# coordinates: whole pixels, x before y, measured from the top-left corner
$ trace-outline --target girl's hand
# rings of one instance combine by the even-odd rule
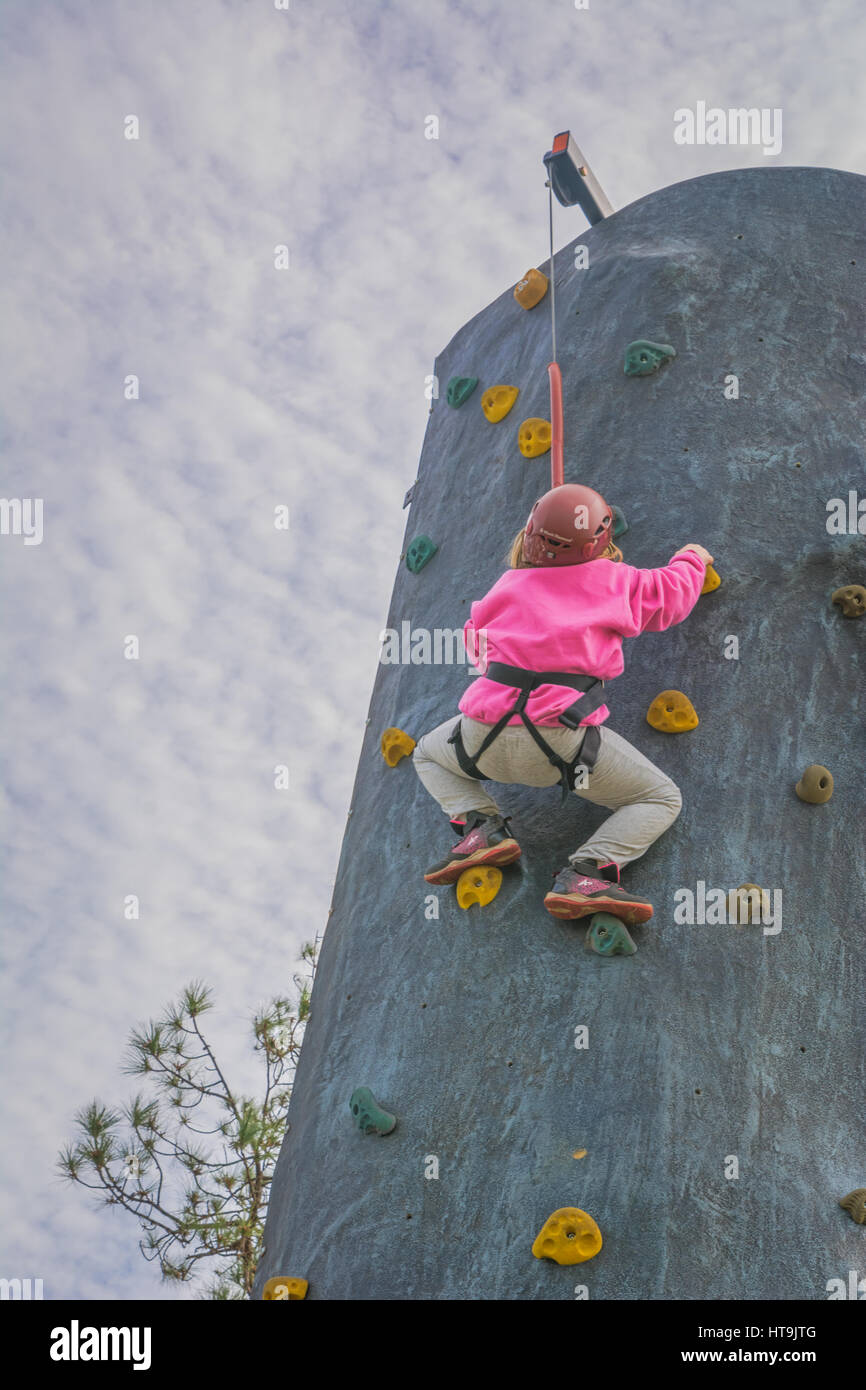
[[[675,554],[678,555],[684,553],[685,551],[692,550],[696,552],[705,564],[713,564],[713,557],[701,544],[693,543],[680,548]]]

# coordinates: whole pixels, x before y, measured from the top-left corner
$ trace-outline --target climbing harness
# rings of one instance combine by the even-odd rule
[[[463,742],[460,721],[448,741],[453,746],[463,773],[481,781],[486,775],[477,768],[478,761],[514,715],[518,714],[533,739],[560,774],[563,803],[574,788],[580,766],[591,772],[596,762],[601,740],[599,726],[587,726],[582,745],[570,763],[560,757],[541,735],[526,713],[525,708],[530,694],[544,684],[565,685],[584,694],[558,716],[560,723],[574,730],[580,727],[581,721],[605,703],[604,681],[593,676],[553,671],[537,672],[499,662],[492,662],[482,675],[491,681],[519,689],[517,700],[492,728],[473,757],[469,757]]]

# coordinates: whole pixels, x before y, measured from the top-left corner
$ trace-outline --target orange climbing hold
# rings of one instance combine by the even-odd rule
[[[494,866],[483,866],[465,870],[457,880],[456,889],[457,900],[462,909],[467,909],[474,903],[483,906],[493,900],[501,887],[502,879],[502,871]]]
[[[499,422],[508,414],[516,400],[519,393],[519,388],[507,385],[497,385],[484,392],[482,398],[482,408],[486,418],[492,423]]]
[[[592,1258],[602,1249],[602,1236],[598,1226],[591,1216],[580,1209],[567,1207],[556,1210],[547,1220],[533,1243],[532,1252],[536,1258],[549,1258],[561,1265],[576,1265]]]
[[[308,1280],[283,1276],[278,1276],[268,1280],[263,1287],[262,1300],[269,1301],[304,1300],[308,1289]]]
[[[386,729],[381,736],[381,749],[383,757],[390,767],[394,767],[403,757],[411,754],[415,747],[415,740],[398,728],[392,727]]]
[[[518,304],[527,310],[531,309],[543,299],[547,292],[549,283],[548,277],[535,268],[531,268],[514,288],[514,297]]]
[[[706,568],[705,577],[701,592],[702,595],[706,594],[713,591],[719,587],[721,583],[721,578],[712,566],[708,564]]]
[[[686,695],[677,690],[667,690],[658,695],[650,705],[646,718],[648,723],[654,728],[662,732],[679,733],[691,730],[698,726],[699,720],[696,711]]]
[[[540,456],[550,450],[552,441],[552,430],[550,421],[538,418],[531,418],[524,421],[520,427],[518,437],[518,442],[521,453],[528,458]]]

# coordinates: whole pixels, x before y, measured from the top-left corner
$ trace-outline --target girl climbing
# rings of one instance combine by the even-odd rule
[[[605,723],[609,714],[602,683],[623,672],[622,639],[648,631],[662,631],[684,620],[698,601],[711,554],[695,543],[679,549],[665,568],[640,569],[626,565],[612,539],[613,513],[599,493],[578,484],[562,484],[539,498],[511,548],[509,567],[483,599],[474,603],[463,632],[467,651],[482,672],[459,701],[460,714],[422,736],[412,756],[419,778],[450,819],[459,842],[423,876],[431,884],[453,883],[467,867],[510,863],[522,853],[495,801],[480,785],[480,779],[535,787],[555,784],[613,812],[555,875],[544,905],[554,916],[573,919],[604,910],[632,925],[653,916],[651,903],[624,890],[619,870],[640,857],[677,817],[683,800],[672,780]]]

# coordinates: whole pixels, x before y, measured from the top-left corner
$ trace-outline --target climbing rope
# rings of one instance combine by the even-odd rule
[[[563,467],[563,421],[561,372],[557,362],[555,306],[554,250],[553,241],[553,195],[552,182],[548,178],[549,200],[550,288],[552,344],[552,360],[548,366],[550,390],[551,440],[551,487],[561,486],[564,480]]]
[[[553,198],[552,181],[548,178],[547,185],[549,192],[549,235],[550,257],[550,286],[551,308],[552,352],[552,360],[555,365],[557,358],[556,335],[555,300],[554,252],[553,237]]]

